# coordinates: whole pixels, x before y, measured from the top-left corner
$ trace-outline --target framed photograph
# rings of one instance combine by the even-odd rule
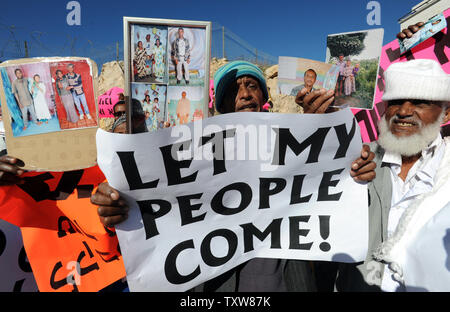
[[[96,63],[87,58],[71,57],[50,57],[13,60],[0,64],[0,96],[7,148],[9,153],[23,160],[26,165],[26,169],[54,171],[79,169],[95,165],[96,159],[95,133],[98,127],[98,111],[96,98],[97,68]]]
[[[307,59],[292,57],[287,57],[279,56],[279,63],[278,88],[280,94],[295,96],[304,88],[308,89],[308,93],[321,88],[330,89],[334,89],[335,87],[337,76],[336,66],[331,64],[321,62]]]
[[[381,28],[369,30],[328,35],[327,40],[327,49],[326,62],[334,65],[338,67],[338,74],[335,91],[335,107],[351,107],[365,109],[372,109],[373,105],[376,83],[383,40],[384,30]]]
[[[124,43],[125,75],[126,79],[125,94],[128,98],[127,119],[129,134],[144,131],[152,131],[162,128],[165,122],[170,122],[171,126],[182,124],[200,119],[208,116],[209,86],[209,67],[211,40],[211,22],[144,18],[124,17]]]

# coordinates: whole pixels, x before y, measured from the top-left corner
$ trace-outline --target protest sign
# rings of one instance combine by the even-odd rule
[[[99,117],[102,118],[114,118],[113,112],[114,114],[113,108],[115,104],[119,101],[119,98],[120,94],[124,92],[124,90],[118,87],[114,87],[109,90],[103,94],[99,96],[98,102],[99,112]]]
[[[106,179],[97,166],[88,169],[65,172],[25,173],[25,183],[20,185],[4,186],[0,188],[0,218],[14,225],[21,227],[25,249],[38,286],[40,291],[98,291],[125,276],[125,272],[115,232],[103,227],[97,214],[97,207],[90,203],[91,194],[99,184]]]
[[[127,273],[127,280],[131,291],[184,291],[221,274],[254,257],[320,260],[351,262],[364,260],[367,250],[368,232],[367,187],[353,181],[349,174],[350,164],[360,155],[361,145],[359,130],[349,108],[332,114],[304,114],[230,113],[155,132],[130,135],[120,135],[97,130],[98,163],[111,185],[120,191],[130,207],[128,219],[116,227]]]
[[[98,125],[96,95],[97,66],[93,61],[87,58],[71,57],[50,57],[48,58],[32,58],[6,61],[0,64],[0,99],[5,131],[5,136],[8,153],[24,161],[26,170],[55,171],[75,170],[92,166],[96,164],[96,153],[94,141],[94,134]]]
[[[384,46],[383,45],[381,56],[375,93],[373,110],[366,110],[352,109],[360,126],[362,137],[364,142],[369,142],[377,140],[377,131],[378,121],[384,114],[386,108],[385,104],[382,100],[382,96],[385,88],[384,71],[392,64],[398,62],[402,62],[414,59],[432,59],[438,61],[441,65],[443,70],[450,74],[450,34],[447,27],[429,39],[414,47],[403,54],[401,54],[398,40],[396,39]],[[450,9],[448,9],[443,13],[448,26],[450,22]]]
[[[0,288],[0,292],[33,292],[39,291],[26,255],[22,239],[22,234],[19,228],[5,221],[0,219]]]

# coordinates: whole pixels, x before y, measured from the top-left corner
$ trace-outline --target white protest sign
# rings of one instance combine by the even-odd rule
[[[127,279],[131,291],[185,291],[219,275],[254,257],[354,262],[364,260],[367,250],[368,236],[367,187],[353,181],[349,173],[351,162],[360,156],[362,144],[358,126],[350,110],[346,109],[332,114],[311,114],[305,115],[266,113],[238,113],[226,114],[155,132],[129,135],[108,133],[102,130],[97,131],[98,163],[111,185],[120,191],[130,206],[129,219],[116,227],[127,273]]]
[[[20,228],[1,219],[0,220],[0,292],[37,292],[38,288],[25,252]]]

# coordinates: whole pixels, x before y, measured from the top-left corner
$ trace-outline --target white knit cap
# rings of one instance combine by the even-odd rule
[[[390,65],[384,73],[385,81],[385,90],[381,100],[385,101],[403,99],[411,99],[435,101],[450,101],[450,76],[443,70],[438,62],[428,59],[417,59],[404,62],[400,62]]]

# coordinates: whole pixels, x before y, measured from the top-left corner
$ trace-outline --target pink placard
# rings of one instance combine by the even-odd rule
[[[359,123],[361,130],[362,138],[364,142],[370,142],[377,139],[377,130],[378,121],[385,111],[385,104],[381,101],[385,86],[383,73],[392,64],[398,62],[403,62],[414,59],[433,59],[440,63],[444,71],[450,74],[450,34],[447,27],[440,32],[408,51],[404,54],[400,56],[400,48],[397,38],[383,47],[380,60],[380,64],[376,89],[374,100],[375,104],[372,110],[351,109]],[[450,9],[447,9],[444,13],[448,26],[450,23]]]
[[[98,100],[99,116],[101,118],[113,118],[113,107],[119,100],[119,95],[124,92],[124,90],[118,87],[114,87],[109,90],[100,96]]]

